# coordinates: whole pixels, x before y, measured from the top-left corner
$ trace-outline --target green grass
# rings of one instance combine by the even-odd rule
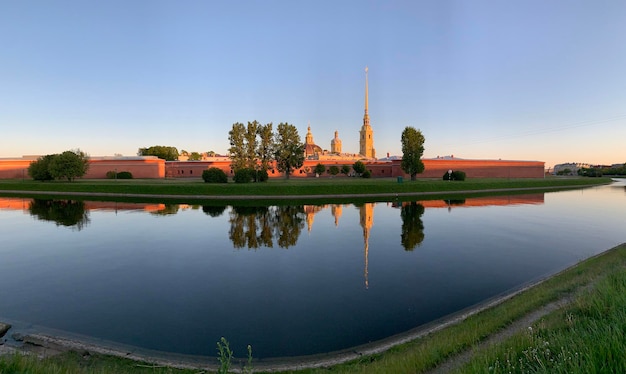
[[[48,358],[41,360],[33,356],[25,356],[17,354],[12,356],[4,357],[0,357],[0,374],[81,374],[85,373],[94,374],[124,374],[128,373],[147,374],[184,374],[199,373],[202,371],[196,370],[182,370],[173,368],[156,366],[146,363],[140,363],[130,360],[110,356],[98,355],[90,355],[80,354],[76,352],[69,352],[58,356]]]
[[[296,373],[420,373],[432,368],[459,352],[471,348],[491,335],[503,329],[514,321],[550,302],[572,293],[579,294],[576,302],[565,310],[554,313],[533,328],[533,334],[520,334],[508,342],[476,358],[462,372],[489,372],[489,366],[505,372],[513,368],[506,363],[522,358],[526,369],[513,372],[571,372],[610,372],[622,372],[626,370],[621,355],[626,349],[626,273],[626,243],[600,255],[587,260],[537,285],[494,307],[469,317],[465,321],[433,333],[425,337],[396,347],[382,354],[363,357],[359,360],[328,368],[306,369]],[[188,373],[169,368],[146,369],[129,360],[96,355],[90,356],[86,359],[75,353],[68,353],[56,358],[40,361],[33,358],[10,357],[0,358],[0,373]],[[550,362],[550,355],[558,356],[561,361],[575,360],[583,368],[562,370]],[[552,347],[548,356],[546,347]]]
[[[354,195],[407,193],[414,194],[440,192],[509,189],[569,187],[609,183],[610,178],[558,178],[552,177],[536,179],[471,179],[461,182],[450,182],[441,180],[425,179],[400,183],[394,178],[382,178],[368,179],[344,177],[335,178],[312,178],[272,179],[266,183],[234,184],[208,184],[199,179],[129,180],[80,180],[73,182],[44,182],[13,180],[0,180],[0,195],[5,190],[17,190],[22,192],[23,196],[35,194],[39,191],[50,191],[59,193],[74,192],[128,194],[174,195],[212,197],[224,197],[241,195],[248,196],[266,196],[270,197],[316,195]]]
[[[591,291],[582,292],[574,303],[563,309],[553,312],[544,319],[500,344],[495,345],[478,355],[458,372],[465,373],[626,373],[626,353],[626,269],[622,268],[605,275]]]

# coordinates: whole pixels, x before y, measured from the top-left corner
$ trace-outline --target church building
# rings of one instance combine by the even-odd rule
[[[310,125],[310,123],[309,123],[306,136],[305,139],[304,149],[305,153],[305,158],[311,158],[316,156],[319,157],[319,155],[323,153],[323,151],[321,147],[314,143]]]
[[[334,138],[331,141],[331,153],[336,154],[341,154],[342,152],[342,142],[339,138],[338,136],[338,132],[336,129]]]
[[[365,111],[363,119],[363,124],[360,131],[360,154],[366,158],[370,159],[374,159],[376,158],[374,146],[373,141],[373,131],[370,125],[370,120],[368,112],[368,69],[366,66],[365,71]]]

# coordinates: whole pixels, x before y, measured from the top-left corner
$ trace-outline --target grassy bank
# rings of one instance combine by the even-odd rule
[[[574,302],[564,309],[553,312],[545,318],[503,342],[492,346],[480,352],[467,364],[456,372],[461,373],[626,373],[626,278],[626,270],[623,266],[604,275],[592,289],[580,293]]]
[[[514,321],[550,302],[571,294],[576,295],[576,301],[564,309],[551,314],[529,331],[516,335],[510,340],[486,352],[481,353],[460,372],[482,372],[521,372],[622,372],[626,369],[621,356],[626,348],[624,334],[626,321],[626,245],[622,245],[585,261],[537,285],[494,307],[472,316],[460,323],[438,331],[423,338],[396,347],[382,354],[364,357],[356,361],[328,368],[302,370],[297,373],[420,373],[432,368],[463,350],[472,349],[476,344],[508,326]],[[86,357],[75,353],[67,353],[60,356],[43,360],[17,356],[0,358],[0,373],[198,373],[198,370],[182,371],[170,368],[156,368],[122,359],[93,355]]]
[[[370,179],[343,177],[335,178],[312,178],[272,179],[266,183],[234,184],[208,184],[199,179],[129,180],[80,180],[73,182],[39,182],[27,180],[0,180],[0,195],[3,191],[14,190],[22,192],[23,196],[35,194],[41,191],[57,192],[61,194],[71,192],[111,194],[140,194],[220,197],[237,196],[267,196],[272,197],[318,195],[408,194],[441,192],[533,188],[556,188],[609,183],[611,178],[569,178],[551,177],[536,179],[471,179],[461,182],[451,182],[440,180],[425,179],[400,183],[394,178],[382,178]]]

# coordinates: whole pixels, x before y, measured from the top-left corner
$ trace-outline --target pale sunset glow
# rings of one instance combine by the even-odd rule
[[[229,130],[234,122],[292,123],[304,139],[309,122],[317,144],[328,150],[337,130],[345,153],[358,153],[363,114],[364,73],[369,81],[366,109],[375,141],[376,158],[401,154],[400,135],[407,125],[421,130],[426,138],[424,158],[452,155],[459,158],[545,161],[546,168],[565,161],[607,165],[626,162],[623,140],[626,136],[626,50],[624,46],[626,2],[516,1],[309,1],[104,1],[100,2],[27,0],[0,2],[0,158],[50,154],[78,148],[93,156],[135,155],[140,147],[167,145],[191,151],[227,154]]]

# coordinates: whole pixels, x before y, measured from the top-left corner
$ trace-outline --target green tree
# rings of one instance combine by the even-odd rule
[[[259,137],[257,152],[257,156],[261,164],[261,170],[265,171],[270,170],[271,162],[273,160],[274,144],[273,125],[271,122],[265,125],[259,125],[257,130]]]
[[[356,161],[353,165],[353,167],[352,167],[357,174],[357,175],[361,175],[365,172],[366,168],[364,163],[360,161]]]
[[[188,156],[188,160],[191,161],[198,161],[202,160],[202,155],[198,152],[191,152]]]
[[[248,123],[245,135],[245,159],[246,167],[250,169],[257,170],[257,143],[258,145],[257,136],[260,125],[256,120]]]
[[[416,130],[415,128],[409,126],[404,129],[401,138],[403,157],[401,163],[401,167],[403,171],[410,175],[412,181],[416,181],[416,174],[424,172],[424,165],[421,159],[424,151],[424,145],[425,139],[420,130]]]
[[[265,126],[260,125],[257,121],[247,122],[247,126],[245,126],[241,123],[235,123],[229,133],[229,139],[230,143],[229,154],[232,162],[231,165],[234,171],[244,168],[257,170],[258,143],[257,136],[260,128]]]
[[[163,146],[158,145],[145,148],[139,148],[138,153],[139,156],[155,156],[159,158],[163,159],[167,161],[174,161],[178,160],[179,153],[176,147],[168,146]]]
[[[349,165],[343,165],[341,168],[341,173],[347,176],[350,172],[351,169]]]
[[[216,156],[216,152],[211,150],[211,151],[206,152],[208,158],[209,157],[214,157]]]
[[[336,176],[340,171],[339,167],[335,165],[331,165],[329,169],[329,173],[333,176]]]
[[[242,123],[236,122],[238,123],[233,124],[231,131],[229,131],[229,137],[230,147],[228,150],[231,161],[231,166],[234,171],[238,170],[246,167],[246,158],[245,135],[246,131],[245,127]]]
[[[67,179],[68,181],[72,181],[76,178],[81,177],[86,173],[89,167],[88,156],[83,152],[77,149],[77,150],[66,151],[58,155],[55,155],[51,160],[49,164],[49,171],[53,178],[58,179]]]
[[[249,183],[253,181],[254,180],[255,170],[253,169],[246,168],[237,169],[234,173],[233,179],[235,183]]]
[[[314,171],[317,175],[322,175],[326,170],[326,166],[321,163],[319,163],[315,166]]]
[[[274,156],[278,170],[285,173],[287,179],[289,179],[290,175],[294,169],[302,167],[304,160],[304,146],[302,143],[296,127],[287,123],[280,123],[277,128],[277,132],[275,138],[275,145]]]
[[[42,181],[46,181],[54,179],[50,173],[49,168],[50,162],[58,155],[48,155],[37,158],[38,159],[30,164],[28,168],[28,175],[32,177],[35,180]]]

